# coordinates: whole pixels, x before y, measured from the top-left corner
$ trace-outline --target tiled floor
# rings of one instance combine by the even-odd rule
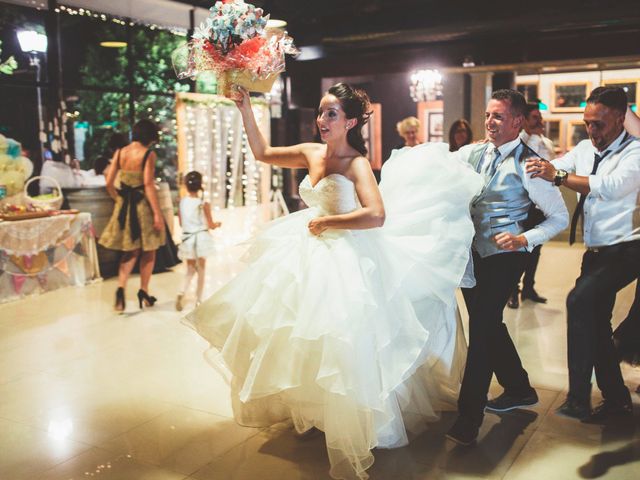
[[[322,435],[299,439],[285,423],[265,429],[244,428],[232,421],[228,387],[223,379],[201,358],[206,342],[180,323],[180,314],[173,309],[177,285],[182,281],[182,266],[173,271],[153,278],[152,291],[161,301],[153,308],[141,312],[133,302],[137,278],[129,284],[127,314],[115,316],[111,308],[115,286],[113,279],[81,288],[70,288],[0,306],[0,480],[76,480],[80,479],[155,480],[273,480],[328,479],[328,464]],[[564,398],[566,382],[564,299],[578,272],[581,250],[554,244],[544,247],[538,276],[539,292],[549,297],[548,305],[525,304],[517,311],[506,310],[506,321],[542,400],[536,408],[500,416],[487,414],[477,446],[470,448],[458,448],[443,438],[454,417],[448,413],[404,449],[375,451],[376,462],[370,471],[372,479],[454,479],[463,478],[544,479],[602,478],[619,479],[640,479],[640,397],[634,394],[637,415],[623,425],[595,426],[582,424],[555,416],[552,411]],[[237,248],[224,248],[209,261],[207,291],[212,291],[237,271]],[[618,296],[614,320],[623,318],[632,300],[633,289],[629,287]],[[633,390],[640,382],[640,371],[625,367],[624,374]]]

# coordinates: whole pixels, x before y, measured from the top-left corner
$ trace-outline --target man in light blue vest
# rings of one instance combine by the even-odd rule
[[[464,377],[458,402],[459,417],[446,436],[461,445],[470,445],[477,438],[485,409],[498,412],[535,405],[538,400],[503,321],[503,311],[515,283],[522,274],[532,249],[549,240],[568,225],[568,213],[559,191],[546,181],[532,178],[525,171],[526,159],[538,156],[520,140],[519,134],[523,124],[526,105],[524,97],[515,90],[498,90],[492,94],[485,113],[485,125],[489,142],[466,146],[459,150],[460,159],[467,162],[485,178],[485,187],[469,206],[476,232],[472,247],[476,287],[462,290],[469,315],[469,348]],[[545,221],[525,232],[524,224],[532,202],[545,214]],[[493,373],[505,390],[498,398],[486,402],[489,387]]]

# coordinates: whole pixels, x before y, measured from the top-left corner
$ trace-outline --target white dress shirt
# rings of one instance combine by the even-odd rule
[[[527,174],[523,165],[521,177],[522,185],[528,193],[530,199],[544,214],[546,218],[542,223],[523,233],[527,240],[527,250],[531,252],[535,246],[545,243],[566,228],[569,223],[569,217],[567,209],[559,189],[547,181],[540,178],[531,178],[531,174]],[[502,159],[508,156],[521,142],[520,136],[512,141],[498,147]],[[471,152],[479,145],[471,144],[463,147],[453,154],[458,154],[461,161],[468,162]],[[490,142],[482,161],[481,170],[483,174],[489,166],[492,152],[496,147]]]
[[[555,158],[555,151],[553,143],[551,140],[543,135],[537,134],[530,135],[525,130],[521,130],[520,137],[525,144],[534,151],[542,158],[546,160],[551,160]]]
[[[605,151],[598,152],[589,139],[582,141],[573,149],[562,157],[551,162],[556,168],[566,170],[580,176],[588,177],[590,191],[587,195],[584,206],[584,242],[587,247],[600,247],[640,239],[640,140],[634,137],[630,144],[620,151],[626,133],[624,130]],[[591,175],[595,154],[603,155],[606,151],[610,152],[600,163],[595,174]]]

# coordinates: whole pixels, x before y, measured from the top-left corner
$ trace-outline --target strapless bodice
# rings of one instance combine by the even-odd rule
[[[319,209],[321,215],[329,215],[349,213],[353,211],[359,207],[354,183],[348,178],[342,174],[334,173],[326,176],[319,180],[316,185],[312,185],[309,175],[304,178],[300,184],[299,189],[300,196],[309,207],[314,207]]]

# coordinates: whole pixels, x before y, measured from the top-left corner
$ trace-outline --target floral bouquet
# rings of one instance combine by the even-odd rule
[[[265,28],[269,15],[264,16],[263,10],[241,0],[223,0],[215,3],[208,18],[195,32],[191,41],[175,50],[172,55],[173,66],[179,78],[191,78],[202,72],[214,71],[218,80],[218,91],[228,97],[233,96],[232,85],[240,85],[250,91],[261,92],[269,92],[278,74],[285,70],[285,54],[297,54],[291,38],[284,32]]]

